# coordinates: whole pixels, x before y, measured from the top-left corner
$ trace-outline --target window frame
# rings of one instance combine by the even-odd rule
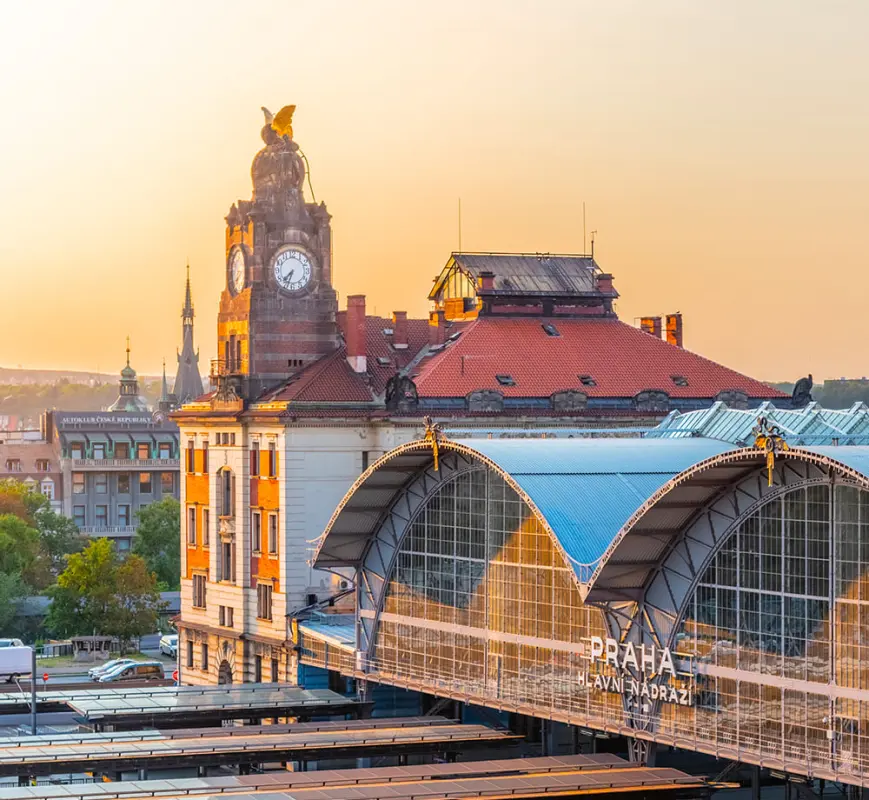
[[[268,537],[267,546],[269,555],[276,556],[279,551],[279,531],[278,514],[273,512],[268,514],[268,526],[267,533]]]

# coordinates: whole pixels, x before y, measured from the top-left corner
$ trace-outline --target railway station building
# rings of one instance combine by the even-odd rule
[[[869,786],[869,408],[832,412],[812,406],[800,411],[731,409],[721,405],[671,417],[643,438],[451,440],[432,427],[425,439],[397,446],[369,467],[342,500],[317,544],[314,565],[345,574],[356,590],[352,614],[324,615],[296,624],[299,661],[354,678],[363,690],[385,685],[567,726],[626,736],[637,759],[652,759],[658,746],[673,747],[814,778]]]

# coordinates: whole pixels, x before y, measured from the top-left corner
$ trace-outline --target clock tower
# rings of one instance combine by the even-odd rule
[[[302,195],[307,163],[293,138],[292,119],[295,106],[286,106],[274,116],[264,107],[265,124],[260,133],[266,145],[255,156],[252,166],[253,195],[250,201],[240,200],[232,206],[226,218],[226,285],[221,295],[218,323],[218,358],[213,372],[218,382],[218,390],[250,401],[310,363],[333,351],[338,347],[337,300],[331,281],[331,226],[325,204],[307,203]]]

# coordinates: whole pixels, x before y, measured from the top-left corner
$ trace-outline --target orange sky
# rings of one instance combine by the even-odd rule
[[[223,218],[233,200],[250,197],[250,161],[260,145],[261,107],[296,103],[295,136],[311,162],[314,190],[333,215],[335,274],[340,297],[364,291],[372,311],[426,313],[429,283],[457,244],[457,197],[462,196],[464,249],[580,252],[584,200],[600,266],[615,274],[621,318],[681,310],[687,347],[759,378],[791,380],[810,371],[818,378],[869,374],[864,348],[869,240],[869,4],[862,2],[795,3],[790,0],[714,2],[439,0],[435,2],[318,0],[18,3],[4,8],[4,42],[0,52],[0,215],[7,231],[0,242],[4,335],[0,341],[0,365],[117,370],[123,365],[124,336],[131,334],[135,368],[153,374],[179,343],[185,260],[190,259],[203,366],[215,349],[215,314],[224,278]]]

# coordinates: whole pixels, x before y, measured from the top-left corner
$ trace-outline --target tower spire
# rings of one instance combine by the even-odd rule
[[[130,368],[130,337],[131,336],[127,335],[126,340],[126,366]]]
[[[163,357],[162,389],[161,394],[161,402],[167,402],[169,398],[168,397],[169,394],[166,371],[166,361]]]
[[[173,390],[173,400],[178,404],[183,404],[195,399],[204,393],[198,363],[198,352],[194,349],[193,334],[194,311],[192,301],[189,259],[186,268],[185,300],[182,309],[182,347],[177,356],[178,365]]]

